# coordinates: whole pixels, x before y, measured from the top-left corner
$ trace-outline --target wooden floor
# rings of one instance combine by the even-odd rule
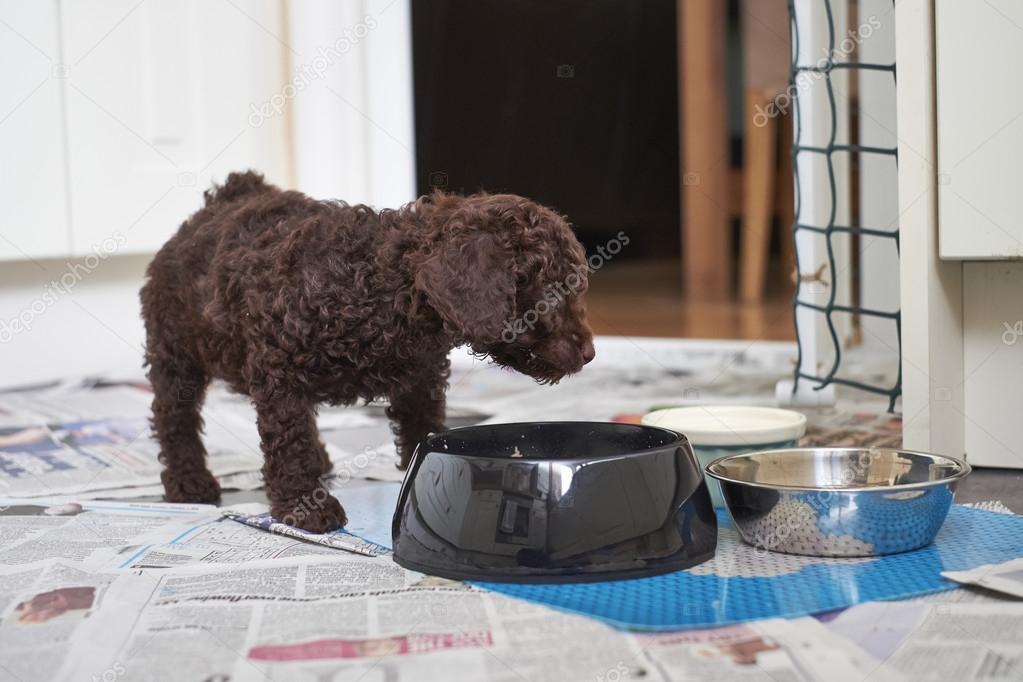
[[[743,304],[736,301],[714,303],[683,297],[681,265],[678,259],[659,261],[610,262],[591,274],[587,303],[590,322],[596,334],[660,337],[778,340],[793,340],[794,336],[791,290],[780,276],[774,275],[764,302],[758,305]]]

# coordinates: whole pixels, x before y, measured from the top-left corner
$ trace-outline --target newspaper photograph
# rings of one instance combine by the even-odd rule
[[[0,680],[48,680],[57,678],[61,670],[68,662],[75,645],[82,640],[82,633],[92,626],[92,621],[105,602],[105,594],[116,576],[87,570],[73,564],[55,560],[46,560],[15,566],[0,566]]]

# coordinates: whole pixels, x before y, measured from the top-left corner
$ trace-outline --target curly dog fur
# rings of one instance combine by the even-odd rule
[[[208,381],[219,378],[254,402],[265,461],[262,471],[273,515],[310,531],[326,531],[347,522],[342,505],[327,493],[320,479],[331,467],[314,422],[318,403],[346,404],[385,397],[402,468],[407,466],[416,444],[429,433],[443,429],[450,349],[465,343],[475,352],[548,384],[581,369],[594,355],[581,294],[586,290],[586,257],[564,216],[515,195],[428,195],[399,209],[376,211],[364,205],[320,201],[267,184],[258,173],[232,173],[223,185],[205,192],[205,203],[162,248],[149,266],[141,297],[147,335],[146,360],[154,393],[152,425],[161,445],[162,479],[168,501],[216,502],[220,488],[205,464],[200,407]]]

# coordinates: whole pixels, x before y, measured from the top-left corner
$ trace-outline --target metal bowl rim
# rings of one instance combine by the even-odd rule
[[[602,461],[636,455],[650,454],[663,448],[678,447],[690,442],[683,433],[663,427],[641,424],[586,420],[582,421],[563,420],[537,421],[503,422],[488,424],[480,424],[458,427],[430,434],[421,442],[420,447],[425,455],[429,453],[455,457],[468,457],[515,463],[530,462],[534,463],[547,462],[573,462]],[[484,453],[455,453],[429,447],[436,438],[453,433],[470,430],[510,426],[536,426],[538,425],[550,425],[631,427],[642,430],[658,431],[670,434],[670,440],[664,444],[641,449],[627,450],[599,456],[547,457],[534,459],[505,457]]]
[[[919,451],[891,448],[838,447],[835,448],[820,447],[816,448],[788,448],[758,451],[728,455],[716,459],[704,467],[705,474],[720,482],[772,490],[811,492],[828,492],[849,493],[870,492],[887,493],[943,486],[966,477],[971,473],[972,467],[967,461],[958,458]],[[951,476],[931,481],[925,481],[887,486],[817,486],[782,484],[769,484],[731,478],[712,471],[712,467],[726,460],[797,451],[813,452],[818,450],[845,453],[872,451],[894,452],[928,458],[935,461],[944,460],[959,467],[959,471]]]

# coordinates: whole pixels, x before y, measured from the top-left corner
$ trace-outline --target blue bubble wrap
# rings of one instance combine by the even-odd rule
[[[794,617],[847,607],[862,602],[903,598],[954,589],[957,584],[942,577],[940,572],[970,569],[983,564],[998,563],[1023,556],[1023,516],[1005,515],[953,505],[935,543],[917,551],[875,558],[851,559],[824,559],[758,551],[741,542],[726,513],[719,511],[719,538],[716,558],[689,570],[643,579],[565,585],[474,583],[480,587],[569,612],[590,616],[615,626],[635,630],[675,630],[723,625],[774,617]],[[360,527],[352,530],[375,542],[389,546],[390,506],[381,502],[396,499],[397,486],[372,491],[359,489],[343,496],[350,518],[361,518]],[[372,499],[374,509],[360,502]]]

